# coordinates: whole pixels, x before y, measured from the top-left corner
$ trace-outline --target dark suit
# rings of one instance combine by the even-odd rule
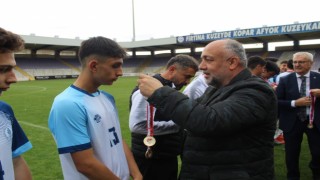
[[[309,119],[303,122],[299,119],[298,115],[299,107],[291,107],[291,101],[295,100],[300,98],[299,87],[297,81],[297,77],[295,72],[281,78],[276,90],[278,98],[279,112],[279,127],[284,131],[285,145],[286,155],[287,175],[288,179],[299,179],[300,175],[299,170],[299,159],[301,144],[303,138],[303,134],[306,133],[312,158],[309,165],[313,173],[314,179],[320,178],[320,98],[316,98],[315,104],[314,121],[313,123],[315,128],[311,129],[307,128],[307,124],[309,123]],[[315,72],[310,71],[310,77],[306,80],[310,80],[310,89],[320,89],[320,74]]]

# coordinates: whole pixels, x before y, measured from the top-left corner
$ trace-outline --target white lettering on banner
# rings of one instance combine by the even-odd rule
[[[182,37],[182,36],[177,38],[177,42],[180,43],[186,42],[207,41],[220,39],[229,38],[241,38],[259,36],[264,36],[282,34],[296,33],[312,31],[320,31],[320,21],[315,22],[303,23],[277,26],[265,27],[249,29],[243,29],[231,31],[218,32],[214,32],[205,34],[198,34],[186,36]]]
[[[279,27],[277,26],[275,27],[270,27],[258,28],[256,34],[256,35],[271,34],[275,34],[279,33]]]
[[[313,23],[312,30],[315,30],[320,29],[319,26],[320,28],[320,23],[316,24],[318,23]]]
[[[311,24],[307,24],[306,26],[306,30],[309,30],[307,31],[311,30]]]
[[[263,34],[263,31],[262,30],[264,29],[258,28],[256,34],[259,35]]]
[[[233,31],[233,35],[234,37],[249,36],[253,36],[254,34],[254,29],[245,29],[243,30],[237,30]]]
[[[231,38],[231,32],[229,31],[227,32],[221,32],[206,34],[206,39],[211,39],[209,40],[215,39],[230,38]]]
[[[306,27],[306,24],[300,24],[300,28],[299,29],[301,28],[301,31],[304,31]]]
[[[297,32],[302,31],[303,31],[320,30],[320,22],[315,22],[317,23],[310,23],[298,24],[292,25],[282,26],[281,33]]]
[[[186,41],[201,41],[205,40],[205,36],[202,34],[200,35],[191,35],[186,37]]]

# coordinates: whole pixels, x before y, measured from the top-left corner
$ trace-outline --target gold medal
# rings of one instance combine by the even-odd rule
[[[306,126],[310,129],[314,128],[313,127],[313,124],[309,124]]]
[[[149,146],[145,154],[145,156],[148,160],[149,159],[151,158],[153,154],[151,149]]]
[[[146,136],[143,141],[146,146],[150,147],[154,145],[155,145],[156,141],[154,137],[150,136]]]

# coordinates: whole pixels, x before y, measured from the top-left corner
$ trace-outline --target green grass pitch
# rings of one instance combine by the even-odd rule
[[[0,99],[8,103],[13,107],[16,117],[33,145],[33,148],[24,155],[25,158],[32,172],[34,180],[59,180],[63,178],[56,146],[52,136],[48,128],[47,123],[48,116],[54,97],[66,88],[73,83],[74,79],[67,79],[63,80],[44,80],[23,82],[19,82],[12,85],[9,91],[3,93]],[[128,126],[128,120],[129,98],[131,92],[133,88],[137,83],[137,77],[122,77],[111,86],[101,86],[100,89],[105,90],[113,95],[115,98],[121,122],[122,134],[127,143],[130,145],[130,132]],[[284,146],[280,145],[281,146],[275,146],[275,163],[276,179],[279,180],[286,179],[286,170],[284,162]],[[300,160],[301,179],[311,179],[311,173],[308,167],[308,163],[310,158],[308,147],[304,139]]]

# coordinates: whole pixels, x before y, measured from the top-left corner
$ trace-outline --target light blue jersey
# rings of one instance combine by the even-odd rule
[[[114,98],[108,93],[101,91],[91,94],[90,94],[72,85],[55,98],[49,117],[49,127],[57,144],[64,177],[65,180],[77,179],[78,180],[87,179],[85,176],[78,172],[71,157],[70,153],[93,148],[95,157],[113,172],[117,176],[122,180],[126,180],[130,178],[128,164],[124,152],[121,132],[117,110],[115,106]]]
[[[8,180],[15,179],[14,176],[13,161],[12,159],[22,154],[32,148],[32,146],[25,134],[18,123],[10,106],[4,102],[0,101],[0,179]]]

